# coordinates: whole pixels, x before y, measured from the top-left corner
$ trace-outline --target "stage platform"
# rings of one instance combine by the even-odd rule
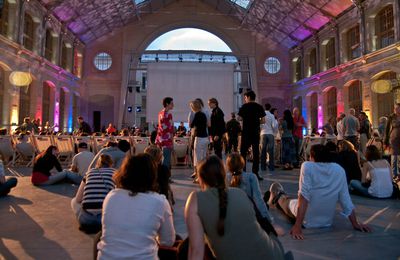
[[[78,230],[78,225],[70,207],[70,201],[76,192],[78,186],[66,183],[45,187],[33,187],[30,182],[30,168],[13,168],[7,171],[7,175],[18,176],[18,185],[9,196],[0,198],[0,259],[92,259],[93,235],[88,235]],[[350,222],[340,214],[340,209],[338,205],[333,228],[304,230],[305,240],[301,241],[293,240],[288,233],[291,225],[287,221],[277,210],[270,210],[276,220],[286,231],[286,235],[280,237],[285,249],[293,252],[295,259],[386,259],[400,259],[400,200],[374,200],[356,196],[352,196],[356,209],[358,218],[372,227],[373,233],[368,234],[355,231],[351,228]],[[193,190],[198,189],[198,185],[192,183],[190,176],[193,170],[186,168],[174,168],[172,172],[174,182],[172,186],[175,195],[176,203],[174,207],[175,226],[177,233],[184,237],[188,236],[183,217],[183,211],[187,196]],[[277,169],[273,174],[261,172],[265,179],[261,186],[263,193],[273,180],[281,182],[289,194],[295,196],[297,192],[299,170],[283,171]]]

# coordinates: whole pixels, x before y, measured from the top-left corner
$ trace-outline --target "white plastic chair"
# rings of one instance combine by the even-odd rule
[[[35,158],[36,153],[36,149],[31,136],[24,135],[23,140],[16,136],[12,136],[15,144],[15,154],[14,159],[12,163],[12,166],[19,165],[28,167],[32,166]]]
[[[46,150],[49,146],[53,145],[52,137],[51,136],[41,135],[35,135],[33,136],[32,137],[34,142],[33,142],[37,151],[37,153],[40,153]]]
[[[4,165],[12,164],[14,162],[16,154],[15,150],[13,146],[13,141],[11,136],[7,135],[1,135],[0,138],[0,154],[1,154],[4,161]]]
[[[67,165],[71,164],[72,160],[73,157],[75,153],[73,143],[72,137],[67,135],[63,136],[53,136],[54,146],[55,144],[58,148],[59,153],[58,157],[60,161],[63,165]]]
[[[132,142],[134,146],[135,155],[136,154],[143,153],[146,147],[149,146],[150,140],[150,138],[148,137],[142,137],[134,136],[136,137],[132,137]]]
[[[94,153],[98,153],[102,148],[104,148],[107,143],[108,142],[112,140],[110,137],[106,137],[94,136],[93,139]]]
[[[183,164],[186,166],[188,166],[188,156],[189,142],[189,138],[187,137],[175,137],[173,141],[173,147],[175,163],[176,165],[179,164],[179,159],[182,159],[183,157]]]

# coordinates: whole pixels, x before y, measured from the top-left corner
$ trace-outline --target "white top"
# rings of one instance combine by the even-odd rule
[[[343,210],[343,215],[347,217],[350,215],[354,207],[349,194],[346,179],[346,175],[344,169],[336,163],[326,163],[304,162],[301,167],[299,185],[299,192],[308,202],[308,206],[304,220],[304,226],[308,228],[313,227],[324,227],[331,226],[332,224],[337,202],[339,201]]]
[[[265,123],[261,125],[261,130],[260,135],[268,135],[266,134],[275,135],[278,131],[278,123],[273,114],[270,113],[270,111],[265,111],[266,114],[265,119]]]
[[[158,248],[157,239],[161,245],[172,246],[175,240],[175,233],[170,205],[164,195],[151,192],[147,193],[139,193],[134,196],[130,196],[128,190],[120,189],[113,189],[107,196],[104,201],[103,207],[102,224],[102,236],[100,241],[97,246],[98,250],[98,259],[158,259]]]
[[[75,166],[78,170],[79,175],[84,176],[88,170],[89,166],[92,161],[94,157],[94,155],[92,152],[86,151],[82,151],[75,155],[72,160],[72,166]]]
[[[342,140],[344,139],[343,126],[343,120],[342,120],[338,122],[337,123],[337,127],[336,125],[337,131],[337,140]]]
[[[393,192],[393,187],[390,169],[388,164],[388,167],[377,168],[373,167],[371,163],[368,162],[370,165],[369,171],[367,173],[367,179],[371,179],[371,184],[369,188],[368,187],[368,192],[371,196],[379,198],[386,198],[391,197],[391,196]]]

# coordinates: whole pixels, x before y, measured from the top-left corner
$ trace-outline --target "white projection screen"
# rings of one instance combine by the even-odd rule
[[[148,64],[147,104],[146,111],[147,121],[151,123],[157,123],[158,112],[162,109],[162,99],[167,96],[174,98],[174,108],[172,112],[174,122],[182,121],[186,123],[190,109],[189,102],[196,98],[201,98],[205,104],[205,106],[208,110],[207,102],[209,98],[214,97],[218,100],[219,106],[224,112],[226,121],[230,119],[230,113],[233,112],[233,64],[195,63],[167,62],[169,63],[152,63]]]

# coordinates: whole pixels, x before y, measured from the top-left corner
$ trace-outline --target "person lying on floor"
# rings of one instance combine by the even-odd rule
[[[312,146],[310,152],[311,162],[305,162],[301,165],[299,184],[298,199],[290,199],[284,192],[282,185],[276,182],[271,184],[268,202],[271,206],[275,206],[280,209],[290,218],[294,220],[294,226],[291,228],[290,233],[294,239],[305,239],[302,230],[302,225],[306,228],[319,228],[332,226],[332,224],[337,202],[339,201],[343,210],[342,214],[348,218],[354,229],[363,232],[371,232],[371,229],[366,225],[358,222],[353,204],[350,197],[346,180],[346,175],[342,167],[335,163],[330,163],[325,146],[318,144]]]

